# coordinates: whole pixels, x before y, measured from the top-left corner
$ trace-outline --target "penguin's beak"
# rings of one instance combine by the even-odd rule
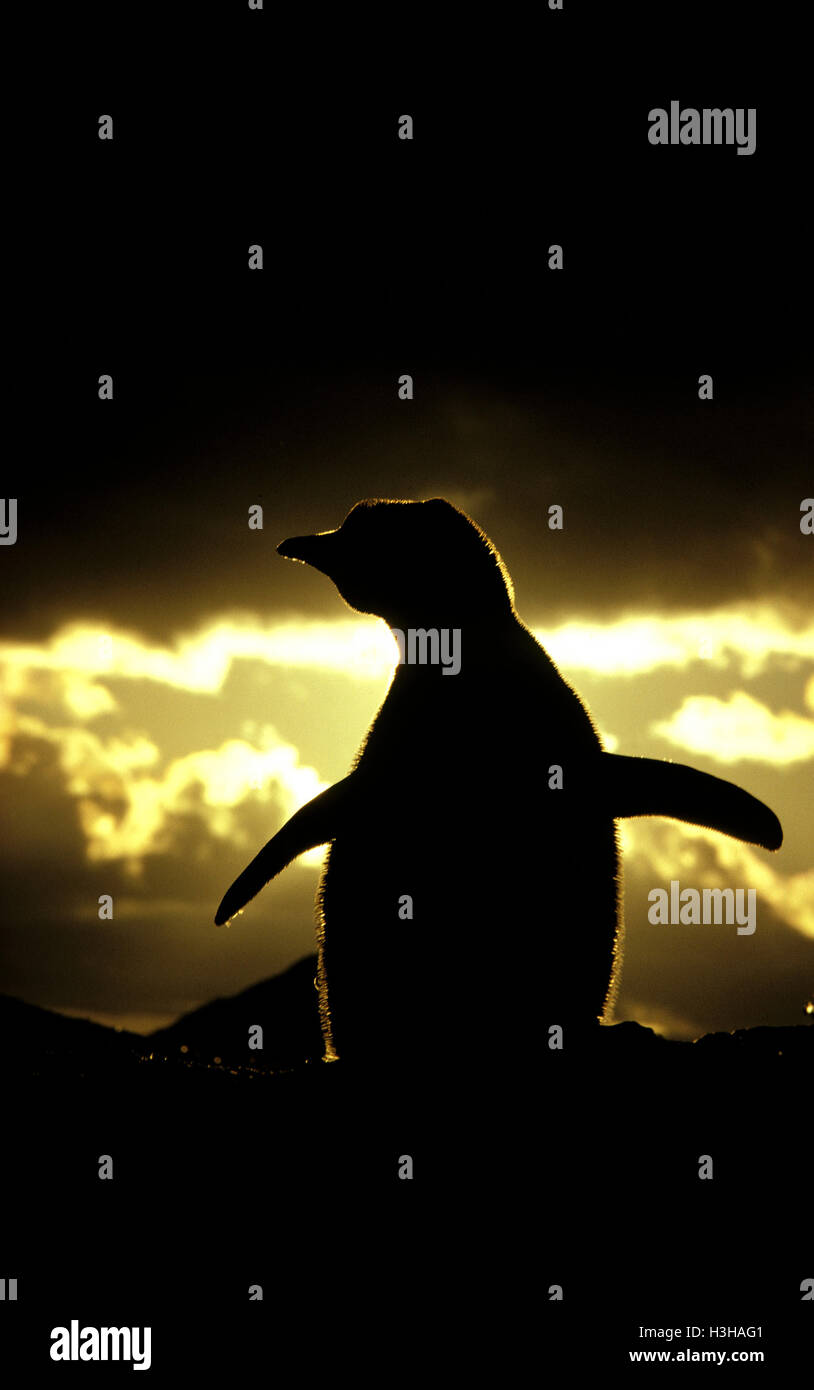
[[[278,545],[277,552],[283,557],[303,562],[332,577],[333,565],[337,557],[337,538],[339,534],[339,529],[310,536],[295,537],[285,540]]]

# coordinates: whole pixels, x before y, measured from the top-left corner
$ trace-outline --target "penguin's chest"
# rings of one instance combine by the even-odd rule
[[[593,884],[608,886],[609,867],[599,847],[613,836],[612,822],[602,822],[554,800],[556,793],[519,791],[511,782],[495,778],[472,782],[454,798],[438,787],[421,796],[403,794],[383,799],[375,814],[337,837],[330,850],[322,887],[322,902],[326,929],[340,928],[344,945],[381,949],[385,940],[398,950],[430,932],[436,952],[478,951],[489,933],[510,938],[533,922],[537,932],[562,923],[564,912],[580,901],[591,910]],[[409,920],[421,925],[422,932],[406,933],[397,926]]]
[[[451,1029],[514,1037],[530,1027],[543,997],[564,987],[570,1001],[576,978],[588,978],[587,962],[598,961],[598,979],[590,985],[593,1015],[602,1008],[615,929],[615,849],[612,823],[590,824],[555,808],[543,798],[536,805],[522,801],[510,781],[495,778],[471,781],[464,796],[451,797],[438,785],[425,796],[398,794],[383,799],[376,816],[332,844],[322,886],[322,955],[341,1049],[341,1027],[350,1014],[374,1035],[384,1029],[426,1027],[435,1037],[446,1037]]]

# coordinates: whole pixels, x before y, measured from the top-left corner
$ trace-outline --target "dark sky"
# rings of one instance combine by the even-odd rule
[[[467,510],[496,543],[513,577],[518,606],[621,751],[681,759],[744,784],[775,807],[787,830],[784,850],[732,859],[671,823],[636,823],[627,850],[628,955],[620,1009],[676,1032],[800,1020],[813,986],[814,896],[810,850],[814,651],[812,537],[800,533],[800,500],[814,495],[808,124],[800,84],[780,77],[760,30],[746,53],[723,33],[691,54],[663,38],[645,68],[634,56],[643,33],[613,5],[600,20],[568,5],[562,16],[542,12],[527,74],[504,68],[505,86],[464,65],[418,80],[383,62],[369,83],[316,80],[272,36],[272,15],[220,11],[218,78],[170,33],[137,75],[127,35],[114,27],[105,61],[63,73],[59,128],[42,120],[40,194],[49,216],[20,212],[29,239],[17,398],[25,416],[24,444],[4,473],[5,494],[18,497],[18,544],[0,550],[2,573],[2,989],[37,1002],[143,1027],[269,974],[310,949],[315,867],[292,866],[225,942],[210,921],[224,887],[297,803],[344,772],[387,686],[386,669],[364,674],[336,658],[264,647],[270,633],[319,621],[322,644],[354,618],[324,577],[276,557],[282,537],[334,527],[360,497],[447,497]],[[709,927],[700,982],[698,941],[647,926],[646,890],[669,879],[672,862],[685,879],[757,886],[762,916],[752,944]],[[755,106],[757,150],[649,146],[647,111],[677,98],[686,106]],[[211,680],[171,656],[219,623],[235,660]],[[84,648],[57,640],[72,623],[132,644],[95,668]],[[115,895],[116,924],[96,921],[98,893]],[[97,116],[114,115],[114,141],[96,140]],[[114,401],[97,401],[100,373],[114,375]],[[397,140],[397,118],[412,113],[415,140]],[[247,271],[251,243],[264,245],[264,271]],[[551,503],[564,506],[564,531],[546,528]],[[713,375],[714,400],[698,401],[700,374]],[[413,375],[415,400],[398,400],[397,380]],[[247,529],[250,505],[263,505],[264,530]],[[552,243],[563,245],[564,270],[546,267]],[[687,6],[670,10],[681,34]],[[602,663],[602,632],[615,655]]]

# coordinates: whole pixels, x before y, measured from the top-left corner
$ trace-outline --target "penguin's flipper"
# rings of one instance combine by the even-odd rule
[[[300,854],[334,839],[341,824],[345,823],[354,797],[350,796],[356,774],[352,774],[324,791],[300,808],[281,829],[264,847],[228,889],[216,913],[215,924],[221,925],[229,920],[273,878]]]
[[[605,798],[614,818],[628,818],[645,816],[665,816],[716,830],[733,837],[772,850],[779,849],[783,839],[782,827],[776,815],[763,803],[732,783],[680,764],[665,761],[603,753]]]

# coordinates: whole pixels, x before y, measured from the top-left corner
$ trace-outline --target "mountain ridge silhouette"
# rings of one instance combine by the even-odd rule
[[[144,1035],[75,1017],[0,993],[0,1046],[7,1069],[12,1058],[31,1075],[65,1075],[134,1069],[156,1060],[212,1070],[265,1072],[294,1071],[321,1060],[322,1041],[315,984],[317,956],[310,953],[284,970],[233,995],[216,997],[178,1017],[174,1022]],[[693,1042],[666,1038],[637,1022],[625,1021],[598,1028],[590,1047],[609,1061],[638,1060],[658,1066],[697,1056],[734,1065],[749,1062],[809,1061],[814,1053],[814,1024],[763,1026],[704,1034]],[[263,1049],[249,1050],[248,1027],[259,1024],[263,1029]]]

